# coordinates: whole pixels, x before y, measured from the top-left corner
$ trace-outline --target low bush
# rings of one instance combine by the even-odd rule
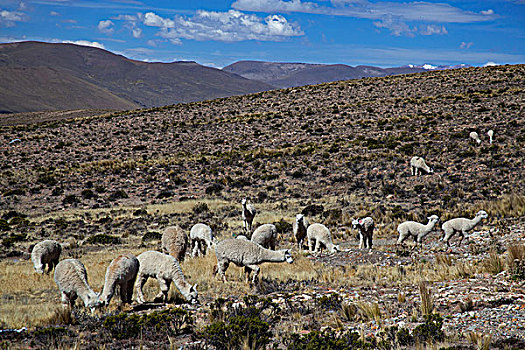
[[[106,234],[97,234],[95,235],[90,237],[85,241],[90,244],[113,245],[120,244],[122,240],[118,237]]]

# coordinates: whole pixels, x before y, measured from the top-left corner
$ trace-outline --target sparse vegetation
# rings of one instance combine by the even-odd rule
[[[524,160],[520,103],[523,97],[524,66],[504,66],[341,82],[182,105],[176,105],[38,125],[0,128],[0,139],[24,139],[24,149],[12,147],[1,153],[0,195],[0,329],[29,327],[12,342],[17,346],[25,339],[32,347],[81,348],[97,334],[97,347],[178,347],[328,349],[416,349],[509,347],[522,344],[511,316],[523,310],[517,295],[525,278],[525,255],[522,243],[525,211]],[[244,283],[241,269],[231,265],[225,284],[212,274],[217,261],[213,254],[186,260],[180,265],[190,284],[197,284],[201,305],[172,306],[184,301],[172,290],[167,306],[111,306],[91,316],[88,310],[77,308],[71,313],[57,310],[61,298],[51,276],[37,276],[27,258],[33,244],[47,237],[63,242],[66,256],[77,258],[85,264],[93,290],[100,291],[107,265],[121,252],[139,253],[159,249],[160,232],[167,226],[177,224],[187,232],[198,221],[209,225],[219,240],[237,235],[242,230],[240,199],[247,196],[257,203],[256,225],[274,223],[279,233],[278,248],[292,248],[294,264],[262,267],[259,282],[250,287]],[[404,220],[422,222],[433,213],[445,221],[453,217],[471,217],[480,210],[488,211],[488,219],[471,232],[468,245],[443,247],[440,223],[430,232],[422,247],[395,247],[396,227]],[[311,223],[327,224],[342,252],[312,256],[295,248],[291,224],[298,213],[303,213]],[[351,226],[351,218],[371,216],[377,224],[373,250],[360,250]],[[473,148],[467,137],[475,123],[496,129],[496,138],[490,147],[480,129],[481,149]],[[414,155],[425,156],[436,172],[423,178],[410,177],[409,159]],[[144,286],[145,300],[153,300],[159,286],[153,280]],[[486,308],[501,316],[497,324],[484,318]],[[479,338],[491,331],[492,339]],[[33,334],[37,329],[57,328]]]

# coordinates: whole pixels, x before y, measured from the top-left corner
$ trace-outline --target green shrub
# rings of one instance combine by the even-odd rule
[[[27,234],[23,233],[19,234],[11,234],[7,237],[2,240],[2,244],[6,247],[11,247],[15,244],[13,243],[24,241],[27,239]]]
[[[192,211],[195,215],[197,215],[204,212],[208,212],[209,210],[208,206],[206,203],[200,202],[193,206]]]
[[[162,236],[162,234],[158,232],[154,231],[149,231],[143,235],[142,239],[142,243],[155,240],[161,240]]]
[[[65,196],[62,201],[63,204],[70,204],[79,203],[79,200],[76,195],[72,194]]]
[[[438,314],[429,314],[424,316],[425,323],[417,326],[413,331],[413,337],[420,342],[431,342],[433,343],[445,340],[444,339],[444,332],[442,329],[443,321],[442,317]]]
[[[110,235],[104,234],[96,234],[96,235],[89,237],[86,241],[87,243],[92,244],[112,245],[116,245],[121,243],[121,239],[118,237]]]
[[[293,229],[291,224],[285,221],[284,218],[282,218],[278,221],[273,223],[276,227],[278,233],[283,234],[292,232]]]
[[[285,339],[285,344],[288,350],[342,350],[365,349],[375,349],[374,345],[368,342],[363,342],[360,336],[357,332],[349,331],[342,334],[338,334],[329,327],[321,332],[319,331],[313,331],[305,335],[292,334]]]
[[[142,315],[122,313],[112,316],[108,316],[102,324],[105,332],[109,332],[112,338],[119,339],[126,339],[138,337],[140,334],[144,339],[154,340],[162,337],[165,338],[169,336],[176,336],[184,334],[189,334],[193,332],[193,320],[188,312],[179,308],[169,310],[155,311],[151,313]]]
[[[108,200],[113,201],[120,199],[128,198],[129,197],[127,193],[123,190],[115,190],[109,195]]]
[[[244,300],[246,307],[233,307],[231,302],[227,302],[223,299],[217,299],[211,308],[211,313],[213,322],[205,328],[200,335],[205,339],[207,343],[214,346],[217,350],[238,349],[244,348],[253,349],[265,349],[267,345],[271,342],[272,336],[270,325],[277,322],[279,318],[277,314],[279,307],[269,299],[260,299],[256,296],[246,296]]]
[[[0,231],[6,231],[10,230],[10,226],[6,219],[0,219]]]

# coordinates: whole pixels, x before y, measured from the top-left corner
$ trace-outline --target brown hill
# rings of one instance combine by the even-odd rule
[[[105,189],[94,199],[85,200],[85,205],[107,205],[113,190],[124,190],[131,199],[148,202],[161,198],[197,197],[219,193],[229,199],[249,193],[263,200],[281,200],[283,196],[308,200],[330,196],[356,196],[383,213],[399,204],[418,217],[432,210],[451,210],[455,205],[496,198],[504,193],[525,192],[524,161],[523,85],[525,65],[471,68],[330,83],[131,112],[116,113],[104,117],[53,123],[53,128],[32,126],[0,129],[5,144],[14,139],[22,139],[2,152],[5,175],[0,186],[2,207],[35,205],[50,209],[60,207],[65,197],[72,194],[82,203],[81,193],[87,180]],[[411,177],[408,162],[413,155],[423,156],[436,173],[422,178]],[[467,135],[475,129],[484,141],[478,147]],[[495,130],[495,144],[488,145],[486,131]],[[57,180],[37,185],[33,184],[41,177],[51,176]],[[24,193],[16,201],[5,193]]]
[[[224,71],[237,74],[249,79],[261,81],[271,85],[283,88],[315,84],[344,80],[357,79],[365,77],[382,77],[390,75],[414,73],[426,71],[421,68],[412,68],[408,67],[390,68],[385,69],[371,66],[358,66],[354,67],[342,64],[327,65],[321,64],[291,63],[284,63],[257,61],[239,61],[223,68]]]
[[[196,101],[268,90],[273,87],[263,83],[248,80],[239,76],[192,62],[148,63],[128,59],[101,49],[70,44],[55,44],[35,42],[0,44],[0,91],[2,98],[0,102],[0,112],[25,112],[29,111],[92,108],[113,109],[128,109],[158,106],[184,102]]]

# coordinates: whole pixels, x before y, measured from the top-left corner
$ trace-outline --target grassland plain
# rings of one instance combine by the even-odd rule
[[[0,329],[30,327],[22,333],[0,332],[0,341],[15,347],[88,348],[182,346],[186,348],[221,347],[220,334],[229,334],[225,348],[256,348],[271,346],[301,349],[319,341],[336,348],[446,348],[525,348],[525,251],[525,170],[524,65],[465,69],[322,84],[202,102],[82,117],[0,128],[0,236]],[[186,260],[181,266],[189,282],[198,284],[201,306],[184,305],[176,292],[172,292],[170,307],[182,307],[192,319],[181,314],[162,314],[163,307],[153,303],[150,308],[120,306],[115,302],[93,315],[82,309],[73,311],[73,318],[59,308],[60,298],[51,276],[34,274],[28,255],[32,245],[47,237],[64,243],[64,257],[80,258],[86,266],[90,283],[97,292],[102,289],[105,267],[119,253],[160,249],[159,234],[166,225],[177,224],[187,230],[197,221],[209,224],[220,239],[242,232],[240,198],[250,196],[258,211],[254,224],[275,223],[280,231],[280,248],[294,246],[290,226],[296,214],[303,211],[311,222],[322,222],[330,228],[344,252],[316,257],[294,249],[294,264],[263,264],[260,284],[245,286],[241,269],[228,268],[226,285],[213,276],[214,255]],[[432,213],[440,216],[442,222],[456,216],[472,217],[481,208],[490,215],[470,236],[468,246],[446,248],[439,240],[441,233],[431,232],[421,250],[394,246],[397,224],[405,220],[425,221]],[[372,215],[377,225],[373,252],[359,250],[350,224],[353,216]],[[423,156],[436,173],[419,177],[410,176],[409,159],[414,155]],[[132,318],[142,327],[139,333],[124,334],[116,329],[125,329]],[[171,330],[151,328],[151,320],[159,318],[162,324],[180,325]],[[145,288],[147,300],[152,300],[159,287],[151,280]],[[467,135],[476,130],[483,141],[477,146]],[[488,144],[487,130],[495,130],[494,144]],[[244,299],[248,295],[269,296],[269,300]],[[253,334],[269,341],[254,343]],[[235,320],[254,327],[249,329],[238,326]],[[93,345],[95,333],[103,340]],[[114,319],[121,310],[129,315]]]

